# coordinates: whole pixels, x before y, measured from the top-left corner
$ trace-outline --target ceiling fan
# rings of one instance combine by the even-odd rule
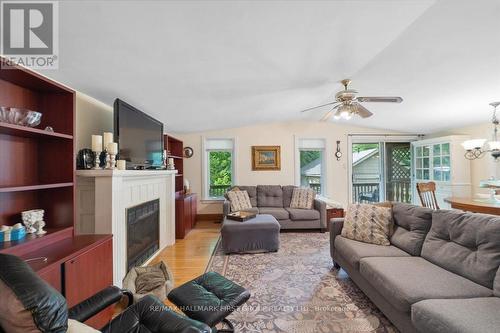
[[[333,105],[332,109],[325,114],[321,119],[321,121],[326,121],[333,116],[336,119],[349,119],[354,115],[358,115],[363,118],[371,117],[374,114],[364,107],[361,103],[366,102],[377,102],[400,103],[404,100],[400,97],[356,97],[357,91],[353,89],[349,89],[349,86],[352,80],[346,79],[339,82],[344,86],[344,90],[339,91],[335,95],[335,101],[303,110],[300,112],[306,112],[329,105]]]

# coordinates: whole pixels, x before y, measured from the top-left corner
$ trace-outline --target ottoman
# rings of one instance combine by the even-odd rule
[[[234,328],[232,324],[226,317],[247,301],[250,297],[250,293],[244,288],[229,280],[215,272],[208,272],[174,289],[169,293],[168,298],[171,302],[181,309],[189,318],[203,322],[212,328],[212,333],[234,332]],[[226,329],[216,328],[216,325],[224,323],[228,328]]]
[[[267,214],[258,214],[256,217],[243,222],[236,221],[228,219],[224,219],[221,231],[222,239],[222,246],[225,253],[239,253],[265,251],[278,251],[280,242],[279,235],[280,229],[280,225],[276,219],[271,215]]]

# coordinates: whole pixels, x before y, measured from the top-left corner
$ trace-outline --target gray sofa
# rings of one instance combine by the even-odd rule
[[[278,221],[282,229],[319,229],[324,232],[327,226],[326,215],[326,204],[322,201],[318,200],[314,200],[314,205],[313,209],[298,209],[290,208],[293,190],[297,186],[263,185],[255,186],[237,186],[240,190],[244,190],[248,192],[252,206],[249,210],[261,214],[269,214],[275,217]],[[230,202],[226,199],[223,205],[223,212],[224,216],[231,212],[231,207]]]
[[[331,255],[335,265],[339,265],[348,273],[350,277],[390,320],[401,332],[449,333],[500,332],[500,217],[491,215],[477,214],[446,210],[433,211],[429,209],[406,204],[393,203],[394,228],[390,246],[371,245],[341,237],[343,219],[332,219],[330,232],[331,242]]]

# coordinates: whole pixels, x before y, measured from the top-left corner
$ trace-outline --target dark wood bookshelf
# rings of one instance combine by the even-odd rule
[[[167,152],[167,157],[174,158],[175,167],[178,172],[175,178],[176,217],[176,238],[183,239],[191,229],[195,226],[197,210],[197,198],[196,194],[186,194],[184,190],[184,150],[183,141],[180,140],[170,135],[166,134],[164,137],[164,145]]]
[[[65,134],[54,132],[47,131],[43,129],[33,128],[17,125],[0,122],[0,134],[7,134],[12,136],[16,136],[30,138],[37,138],[52,137],[65,139],[72,140],[74,136]]]
[[[0,224],[9,226],[22,222],[21,212],[33,209],[45,209],[44,219],[47,233],[41,236],[30,234],[20,241],[0,242],[0,253],[15,255],[25,259],[47,256],[47,261],[28,261],[30,265],[40,277],[62,293],[70,304],[75,304],[84,300],[112,283],[112,235],[75,235],[75,111],[75,91],[42,75],[20,66],[13,65],[0,68],[0,106],[24,108],[42,113],[41,123],[34,128],[0,122],[0,204]],[[111,317],[109,312],[92,318],[87,322],[96,327],[102,327]],[[52,127],[54,132],[43,130],[48,126]],[[9,63],[6,59],[1,58],[2,64]],[[98,270],[100,275],[90,274]]]
[[[67,187],[71,187],[74,185],[71,181],[66,183],[62,183],[42,184],[34,185],[20,186],[0,187],[0,193],[7,192],[29,191],[56,188]]]

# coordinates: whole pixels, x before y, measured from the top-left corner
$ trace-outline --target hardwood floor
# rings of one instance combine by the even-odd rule
[[[174,282],[176,287],[204,273],[220,235],[220,228],[221,224],[215,223],[212,221],[198,221],[194,229],[183,239],[178,239],[174,245],[166,248],[151,261],[150,265],[154,264],[162,260],[169,266],[174,276]]]

